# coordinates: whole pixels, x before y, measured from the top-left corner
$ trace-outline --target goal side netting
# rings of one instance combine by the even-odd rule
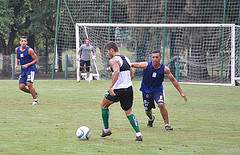
[[[110,41],[114,41],[118,44],[120,52],[130,58],[131,62],[150,61],[150,52],[154,50],[161,50],[162,54],[162,63],[166,64],[171,70],[176,79],[181,82],[205,84],[230,85],[234,85],[240,76],[240,38],[240,27],[233,24],[120,24],[98,23],[78,23],[75,25],[76,33],[76,51],[78,51],[80,46],[87,37],[91,39],[91,43],[96,49],[96,61],[93,61],[91,69],[92,75],[97,79],[106,79],[110,78],[111,74],[108,68],[108,60],[107,53],[104,48],[105,44]],[[141,70],[135,70],[135,76],[141,76]]]

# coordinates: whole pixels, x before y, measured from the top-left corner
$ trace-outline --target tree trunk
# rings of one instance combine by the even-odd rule
[[[5,40],[0,33],[0,53],[6,53],[6,45]]]
[[[14,39],[15,41],[17,30],[13,27],[15,26],[11,26],[11,32],[9,34],[9,38],[7,46],[7,48],[4,54],[6,55],[10,55],[11,53],[15,53],[14,48]]]
[[[11,69],[12,71],[11,64],[11,53],[15,53],[14,44],[14,40],[16,36],[17,30],[14,29],[14,26],[12,26],[11,31],[9,34],[9,38],[8,43],[6,47],[6,50],[3,51],[3,68],[2,72],[3,74],[8,76],[11,75]]]

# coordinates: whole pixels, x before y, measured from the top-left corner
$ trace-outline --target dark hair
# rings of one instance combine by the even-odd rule
[[[20,36],[20,39],[24,39],[28,40],[27,36]]]
[[[150,53],[152,54],[159,53],[161,56],[161,51],[159,50],[155,50]]]
[[[112,41],[108,42],[105,46],[105,50],[106,49],[108,50],[112,48],[115,52],[118,52],[118,48],[116,43]]]
[[[153,54],[159,53],[159,54],[161,58],[162,54],[160,50],[155,50],[150,53]]]

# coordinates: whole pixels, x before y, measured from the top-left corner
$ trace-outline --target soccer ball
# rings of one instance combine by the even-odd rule
[[[82,126],[78,128],[76,132],[77,139],[78,138],[81,140],[88,140],[89,139],[91,135],[91,131],[90,128],[89,128],[85,126]]]

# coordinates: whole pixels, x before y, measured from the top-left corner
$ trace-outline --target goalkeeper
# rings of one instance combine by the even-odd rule
[[[155,108],[155,104],[154,101],[155,101],[159,108],[165,125],[165,130],[173,130],[173,129],[169,123],[168,112],[166,108],[164,98],[165,98],[164,93],[163,85],[162,84],[164,80],[164,75],[166,75],[172,83],[179,93],[184,100],[187,101],[187,97],[186,96],[182,90],[179,84],[170,71],[170,69],[166,66],[165,65],[160,63],[161,58],[161,54],[160,51],[153,51],[151,54],[151,61],[149,62],[145,62],[133,63],[132,62],[131,67],[136,68],[142,68],[143,70],[143,77],[142,79],[140,91],[142,91],[143,102],[146,115],[148,116],[148,122],[147,126],[152,128],[155,117],[152,114],[152,108]]]
[[[90,40],[91,39],[87,38],[85,39],[85,43],[81,45],[77,55],[78,57],[79,62],[80,60],[80,77],[81,79],[81,74],[84,70],[85,71],[87,72],[87,78],[85,79],[88,79],[90,74],[90,65],[91,67],[90,59],[92,55],[92,59],[96,60],[96,51],[95,47],[94,47],[90,44]],[[78,82],[80,82],[79,79]]]

